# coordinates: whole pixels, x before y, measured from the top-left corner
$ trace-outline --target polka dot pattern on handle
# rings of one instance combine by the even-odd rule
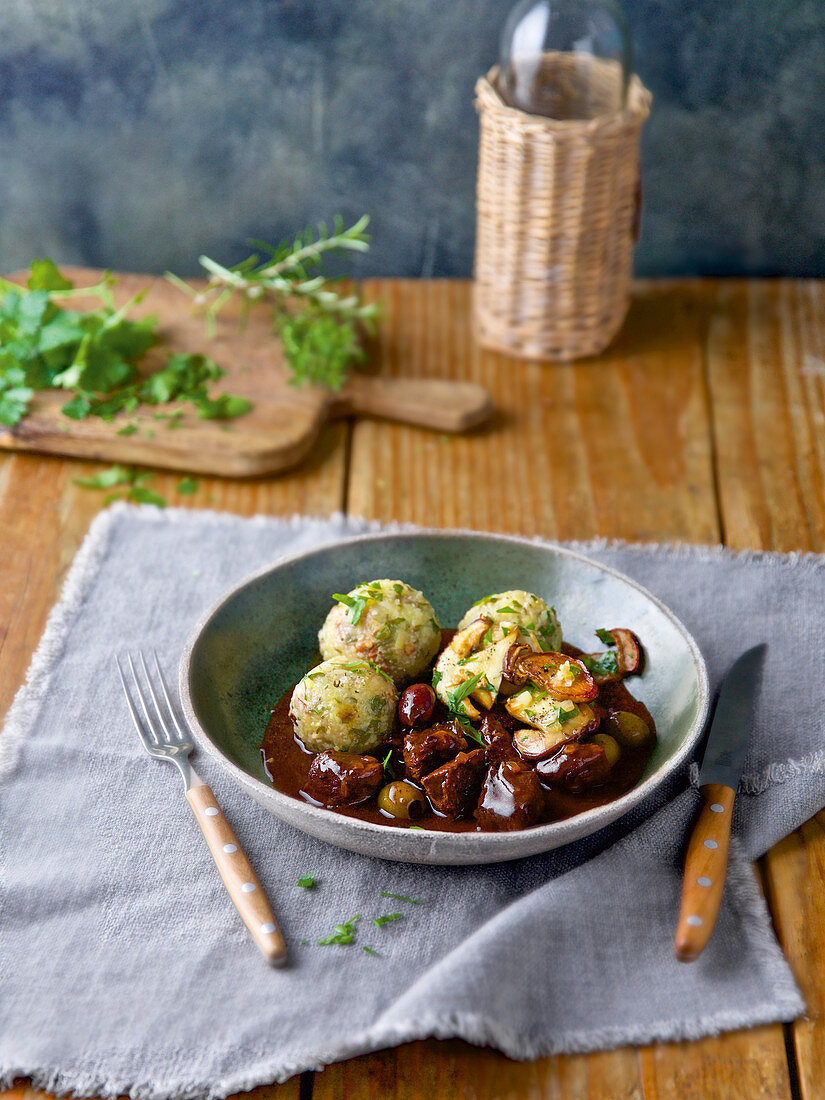
[[[718,842],[712,839],[708,839],[704,841],[704,846],[710,850],[714,850],[718,848]]]
[[[219,811],[218,807],[211,806],[205,808],[204,813],[206,816],[213,817],[218,815]]]
[[[246,893],[250,893],[256,891],[256,885],[251,882],[244,882],[241,887],[242,892]]]

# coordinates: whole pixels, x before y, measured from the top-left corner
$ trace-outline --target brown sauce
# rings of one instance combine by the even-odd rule
[[[639,781],[655,746],[655,725],[647,707],[632,696],[623,682],[601,684],[597,702],[605,710],[621,710],[633,713],[647,723],[653,736],[643,747],[622,747],[621,755],[602,785],[576,793],[556,789],[546,790],[540,824],[561,820],[615,800],[633,788]],[[293,688],[289,688],[273,707],[261,748],[264,769],[276,789],[291,797],[317,805],[304,791],[314,754],[307,751],[295,736],[289,708]],[[342,806],[328,811],[383,825],[407,828],[412,824],[425,829],[453,832],[485,831],[474,819],[460,820],[444,817],[432,811],[410,823],[384,814],[373,802],[353,806]],[[392,764],[396,779],[405,779],[404,764],[400,749],[405,728],[397,723],[390,737],[370,754],[381,761],[392,748]],[[446,711],[438,703],[431,724],[446,720]],[[490,714],[510,720],[501,704],[496,703]],[[570,656],[579,656],[582,651],[564,644],[563,651]],[[445,630],[442,645],[446,645],[454,632]]]

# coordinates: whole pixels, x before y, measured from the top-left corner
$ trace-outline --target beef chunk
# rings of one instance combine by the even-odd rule
[[[486,749],[480,748],[467,753],[461,752],[454,758],[441,766],[422,779],[422,783],[434,809],[445,816],[457,818],[468,816],[472,811],[477,801],[486,766]]]
[[[513,743],[512,735],[506,731],[500,722],[489,713],[483,717],[479,732],[481,739],[486,747],[487,764],[495,764],[507,759],[516,761],[521,759]]]
[[[466,740],[457,721],[447,724],[433,726],[425,730],[411,729],[405,733],[403,747],[404,761],[408,777],[418,780],[468,748]]]
[[[383,783],[383,767],[374,757],[335,751],[325,751],[317,754],[311,764],[304,790],[311,798],[329,808],[360,803],[372,796]]]
[[[517,761],[505,760],[489,767],[483,783],[475,814],[476,821],[484,828],[510,831],[522,829],[537,823],[541,814],[544,797],[538,777],[533,769]]]
[[[599,745],[588,743],[566,743],[553,756],[539,762],[535,767],[541,783],[548,788],[565,788],[571,792],[575,793],[604,781],[609,771],[609,764],[603,750]]]

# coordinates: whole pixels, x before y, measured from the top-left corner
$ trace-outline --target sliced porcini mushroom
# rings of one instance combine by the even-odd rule
[[[571,699],[581,703],[595,699],[598,694],[597,682],[581,660],[556,652],[535,653],[526,645],[518,644],[511,647],[505,661],[505,675],[510,682],[518,684],[533,682],[557,699]]]
[[[638,671],[640,666],[642,653],[639,641],[635,634],[627,628],[616,628],[609,631],[615,642],[619,667],[623,675],[629,675]]]
[[[600,716],[591,704],[569,700],[557,700],[548,693],[528,687],[509,699],[504,705],[509,713],[530,728],[520,729],[513,734],[513,744],[522,756],[529,759],[540,759],[550,754],[560,745],[568,741],[578,740],[599,726]]]
[[[639,640],[633,632],[624,628],[612,628],[607,633],[612,637],[615,648],[604,652],[585,655],[583,660],[597,684],[617,681],[638,671],[641,663],[642,652]]]

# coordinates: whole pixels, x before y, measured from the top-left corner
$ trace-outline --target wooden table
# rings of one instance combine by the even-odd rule
[[[543,366],[480,351],[472,342],[468,282],[382,280],[366,283],[365,294],[386,304],[376,359],[386,374],[475,379],[493,391],[500,412],[490,429],[461,439],[378,422],[340,423],[327,429],[308,465],[288,476],[250,482],[204,480],[186,505],[243,513],[326,515],[337,509],[374,519],[540,535],[553,539],[609,538],[725,544],[731,547],[825,552],[825,284],[811,281],[660,281],[639,283],[623,336],[604,358],[575,365]],[[252,1092],[252,1100],[357,1100],[393,1098],[667,1098],[811,1098],[825,1096],[825,811],[770,851],[758,867],[777,932],[808,1004],[808,1016],[787,1027],[774,1025],[703,1040],[520,1063],[458,1041],[415,1043]],[[24,674],[69,564],[104,496],[75,486],[71,480],[101,468],[93,464],[19,455],[0,457],[0,714],[5,712]],[[174,475],[158,475],[154,486],[177,504]],[[12,1100],[45,1096],[22,1083],[6,1093]]]

